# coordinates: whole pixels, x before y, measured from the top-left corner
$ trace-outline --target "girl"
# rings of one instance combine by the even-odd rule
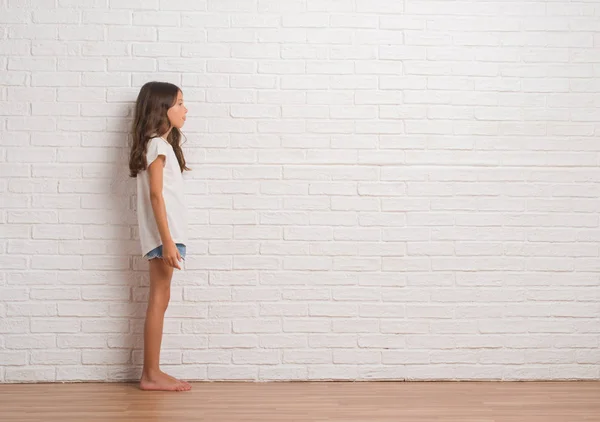
[[[184,196],[182,172],[188,170],[181,148],[181,127],[185,124],[187,110],[183,103],[183,92],[172,83],[150,82],[142,86],[136,102],[132,137],[133,141],[129,161],[130,175],[137,178],[137,212],[142,253],[149,262],[150,276],[150,290],[144,330],[144,362],[140,385],[141,390],[189,391],[192,385],[161,372],[159,366],[164,317],[169,302],[171,281],[174,268],[180,269],[179,263],[185,258],[187,238],[187,214]]]

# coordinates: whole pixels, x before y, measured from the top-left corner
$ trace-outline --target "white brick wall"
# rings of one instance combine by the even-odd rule
[[[186,270],[176,275],[165,330],[163,359],[167,369],[180,376],[197,380],[456,379],[600,379],[600,5],[599,1],[259,0],[0,0],[0,382],[136,379],[140,371],[143,319],[147,289],[147,267],[139,255],[132,181],[127,177],[126,134],[138,88],[148,80],[166,80],[182,85],[190,112],[185,150],[193,172],[186,175],[192,217],[190,251]]]

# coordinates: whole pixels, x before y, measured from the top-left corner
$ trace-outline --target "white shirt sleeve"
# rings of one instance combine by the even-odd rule
[[[152,138],[148,143],[146,158],[147,160],[147,165],[150,166],[158,157],[159,155],[163,155],[166,163],[167,154],[169,150],[169,145],[163,140],[159,138]]]

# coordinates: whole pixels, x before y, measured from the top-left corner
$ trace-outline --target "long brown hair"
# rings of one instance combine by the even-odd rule
[[[181,90],[174,84],[163,82],[148,82],[141,88],[136,101],[132,131],[132,144],[129,161],[130,177],[136,177],[138,173],[147,169],[148,164],[146,159],[147,147],[149,140],[156,136],[160,136],[168,131],[171,126],[167,116],[167,111],[175,104],[178,94]],[[181,171],[188,170],[181,146],[182,133],[174,127],[170,130],[167,140],[173,148]]]

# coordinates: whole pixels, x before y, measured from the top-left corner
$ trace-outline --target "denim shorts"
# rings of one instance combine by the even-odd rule
[[[161,245],[151,251],[144,256],[147,260],[149,260],[157,258],[163,258],[163,246]],[[185,245],[180,243],[176,243],[176,246],[180,254],[182,259],[185,260],[186,252],[186,247]]]

